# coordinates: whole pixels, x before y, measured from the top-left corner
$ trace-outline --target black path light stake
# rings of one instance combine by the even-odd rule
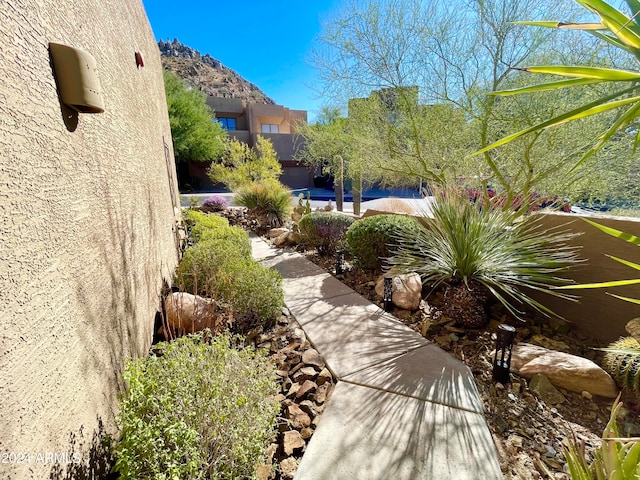
[[[499,324],[498,329],[496,343],[496,347],[493,365],[493,380],[500,383],[505,384],[510,382],[510,375],[509,377],[513,342],[515,338],[516,330],[514,327],[504,324]]]
[[[337,275],[343,274],[345,270],[345,254],[344,250],[338,250],[336,253],[336,264],[335,268],[336,274]]]
[[[389,312],[392,308],[393,281],[391,276],[384,276],[384,285],[383,296],[384,310]]]

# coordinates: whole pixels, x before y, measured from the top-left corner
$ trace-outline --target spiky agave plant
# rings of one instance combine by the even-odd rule
[[[424,283],[436,288],[445,284],[445,314],[467,328],[480,328],[487,322],[485,307],[486,300],[492,295],[516,318],[522,318],[522,307],[530,307],[547,315],[555,315],[552,311],[528,295],[533,290],[568,299],[576,297],[550,289],[551,286],[571,283],[559,275],[578,262],[577,248],[568,245],[567,241],[577,235],[559,230],[542,228],[535,216],[524,216],[512,210],[482,209],[450,190],[438,193],[432,208],[432,218],[425,218],[418,235],[413,231],[402,231],[397,235],[398,249],[389,262],[393,269],[400,272],[418,272]]]

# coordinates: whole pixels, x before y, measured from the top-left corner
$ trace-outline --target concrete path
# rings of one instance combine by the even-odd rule
[[[483,414],[483,408],[471,373],[466,366],[299,254],[273,248],[258,237],[252,235],[253,257],[282,273],[286,305],[302,327],[312,345],[320,352],[338,382],[299,466],[295,480],[480,480],[502,479],[493,442]]]

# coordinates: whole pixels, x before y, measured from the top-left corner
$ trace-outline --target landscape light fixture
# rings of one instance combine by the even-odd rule
[[[505,384],[510,382],[510,367],[513,343],[515,339],[516,330],[514,327],[504,324],[500,324],[498,327],[495,352],[493,364],[493,381]]]
[[[384,285],[383,296],[384,310],[389,312],[392,308],[393,283],[392,276],[384,276]]]
[[[339,275],[344,273],[345,269],[345,254],[344,250],[337,250],[336,253],[336,262],[335,269],[336,275]]]

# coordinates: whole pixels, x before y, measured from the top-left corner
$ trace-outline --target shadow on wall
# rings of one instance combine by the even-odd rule
[[[91,290],[82,281],[76,285],[76,293],[79,303],[84,307],[84,316],[90,328],[79,328],[77,333],[87,352],[95,352],[86,358],[84,372],[90,379],[101,378],[100,383],[105,386],[97,394],[96,402],[104,402],[111,410],[117,407],[117,393],[125,390],[122,378],[126,359],[144,357],[152,341],[156,312],[149,303],[157,299],[155,308],[159,310],[161,303],[161,289],[164,281],[162,269],[168,263],[161,258],[162,253],[154,236],[159,234],[157,220],[149,188],[141,212],[117,207],[127,204],[124,198],[114,200],[110,194],[108,185],[103,185],[105,203],[104,208],[109,234],[93,238],[93,246],[99,253],[98,257],[105,279],[99,291]]]
[[[105,432],[102,420],[98,416],[97,423],[97,428],[91,436],[90,442],[86,441],[82,425],[77,432],[71,432],[69,436],[69,443],[64,452],[60,453],[60,457],[51,471],[49,476],[49,480],[79,480],[116,479],[115,475],[110,473],[114,460],[112,436]]]

